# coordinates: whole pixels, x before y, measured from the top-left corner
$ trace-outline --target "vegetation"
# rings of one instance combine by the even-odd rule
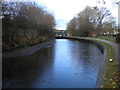
[[[71,36],[74,36],[78,33],[74,32],[76,31],[77,22],[77,18],[75,16],[67,25],[68,34]]]
[[[97,39],[102,39],[114,42],[119,43],[120,43],[120,33],[115,36],[108,36],[102,35],[98,37],[93,37]]]
[[[114,36],[115,37],[111,36],[101,36],[97,37],[93,37],[97,39],[102,39],[114,42],[116,42],[116,37]]]
[[[2,38],[3,50],[19,47],[30,44],[32,44],[45,41],[49,39],[54,38],[54,34],[55,20],[52,14],[48,12],[43,8],[32,2],[3,2],[2,5],[2,29],[3,27]]]
[[[72,19],[67,25],[68,34],[72,36],[79,36],[83,37],[92,36],[99,36],[102,32],[102,31],[106,30],[107,27],[105,26],[113,25],[110,23],[113,23],[114,18],[112,17],[110,11],[105,8],[106,7],[97,8],[97,7],[93,9],[92,7],[88,6],[84,9],[84,10],[78,13],[77,16]],[[109,18],[111,19],[108,19]],[[113,29],[112,30],[113,32]]]

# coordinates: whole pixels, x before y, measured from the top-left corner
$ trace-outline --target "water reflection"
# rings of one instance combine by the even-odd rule
[[[10,88],[14,87],[35,88],[93,88],[95,87],[98,73],[100,61],[102,57],[102,54],[100,50],[95,46],[89,43],[88,43],[81,41],[73,40],[61,39],[57,39],[55,44],[53,47],[45,48],[44,48],[30,56],[19,57],[8,59],[3,60],[3,87],[5,88],[9,87]]]
[[[47,68],[51,68],[53,63],[54,63],[54,49],[55,48],[51,47],[48,49],[49,48],[44,48],[39,51],[34,53],[33,55],[20,57],[12,58],[3,60],[3,87],[26,87],[24,88],[29,87],[27,88],[32,87],[32,86],[35,82],[33,81],[35,81],[42,76],[43,72],[47,70],[49,69]]]

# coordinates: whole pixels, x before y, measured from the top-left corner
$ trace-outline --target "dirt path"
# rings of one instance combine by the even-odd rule
[[[116,60],[116,61],[120,63],[119,57],[120,59],[119,54],[120,48],[120,44],[118,44],[114,42],[106,40],[99,39],[89,38],[84,38],[86,39],[97,40],[107,43],[112,46],[115,54]],[[119,50],[118,51],[118,49],[119,49]]]
[[[120,45],[119,45],[116,43],[106,40],[96,39],[97,40],[102,41],[106,43],[107,43],[113,47],[116,59],[118,59],[115,61],[119,62],[118,57],[119,57],[118,54],[118,46],[120,46]]]

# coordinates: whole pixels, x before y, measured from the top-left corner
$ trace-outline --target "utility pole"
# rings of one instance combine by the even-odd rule
[[[118,31],[120,34],[120,1],[116,3],[118,4]]]

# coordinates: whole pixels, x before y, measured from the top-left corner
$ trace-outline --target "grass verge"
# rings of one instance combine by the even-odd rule
[[[116,42],[116,37],[108,36],[101,36],[99,37],[93,37],[96,39],[101,39],[110,41],[115,42]]]
[[[118,63],[116,61],[115,54],[113,50],[113,47],[110,45],[106,43],[101,41],[96,40],[94,40],[103,44],[107,47],[107,51],[106,62],[106,68],[103,79],[103,88],[118,88],[119,82],[119,78]],[[114,61],[110,62],[110,60],[111,59]]]

